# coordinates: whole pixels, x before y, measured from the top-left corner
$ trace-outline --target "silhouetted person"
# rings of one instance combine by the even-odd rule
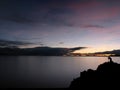
[[[108,59],[111,61],[109,62],[113,62],[111,57],[109,56]]]

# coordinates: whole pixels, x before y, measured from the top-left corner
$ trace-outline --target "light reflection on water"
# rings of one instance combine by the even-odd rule
[[[49,57],[31,56],[6,56],[8,57],[1,56],[0,59],[0,87],[8,87],[29,88],[61,88],[68,87],[70,83],[74,78],[78,77],[83,70],[92,69],[96,70],[95,69],[99,66],[98,65],[108,61],[107,57]],[[113,61],[120,63],[120,57],[113,57]]]

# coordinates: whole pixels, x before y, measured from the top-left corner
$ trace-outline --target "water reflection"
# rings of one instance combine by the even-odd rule
[[[48,57],[30,56],[23,56],[17,57],[12,56],[14,57],[0,57],[0,87],[11,87],[36,88],[56,88],[68,87],[72,79],[78,77],[80,72],[84,70],[86,70],[90,68],[92,69],[96,69],[98,65],[104,62],[108,61],[109,60],[105,57]],[[118,57],[114,57],[113,60],[114,61],[120,62]]]

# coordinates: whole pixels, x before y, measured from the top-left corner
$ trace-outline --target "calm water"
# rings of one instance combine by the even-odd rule
[[[64,88],[69,86],[71,81],[75,78],[78,77],[81,71],[89,69],[96,69],[98,65],[107,61],[108,61],[107,57],[49,57],[31,56],[10,56],[4,57],[6,56],[0,56],[0,87],[13,88],[15,87],[20,88],[20,87],[23,88]],[[120,63],[120,57],[115,57],[114,56],[113,61]]]

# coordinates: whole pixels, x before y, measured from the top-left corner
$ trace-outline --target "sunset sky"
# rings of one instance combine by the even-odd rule
[[[24,45],[21,47],[47,46],[52,47],[89,47],[87,48],[76,52],[92,52],[105,51],[109,51],[115,49],[120,49],[120,0],[0,0],[0,40],[17,41],[29,43],[31,43],[30,45],[24,46]]]

